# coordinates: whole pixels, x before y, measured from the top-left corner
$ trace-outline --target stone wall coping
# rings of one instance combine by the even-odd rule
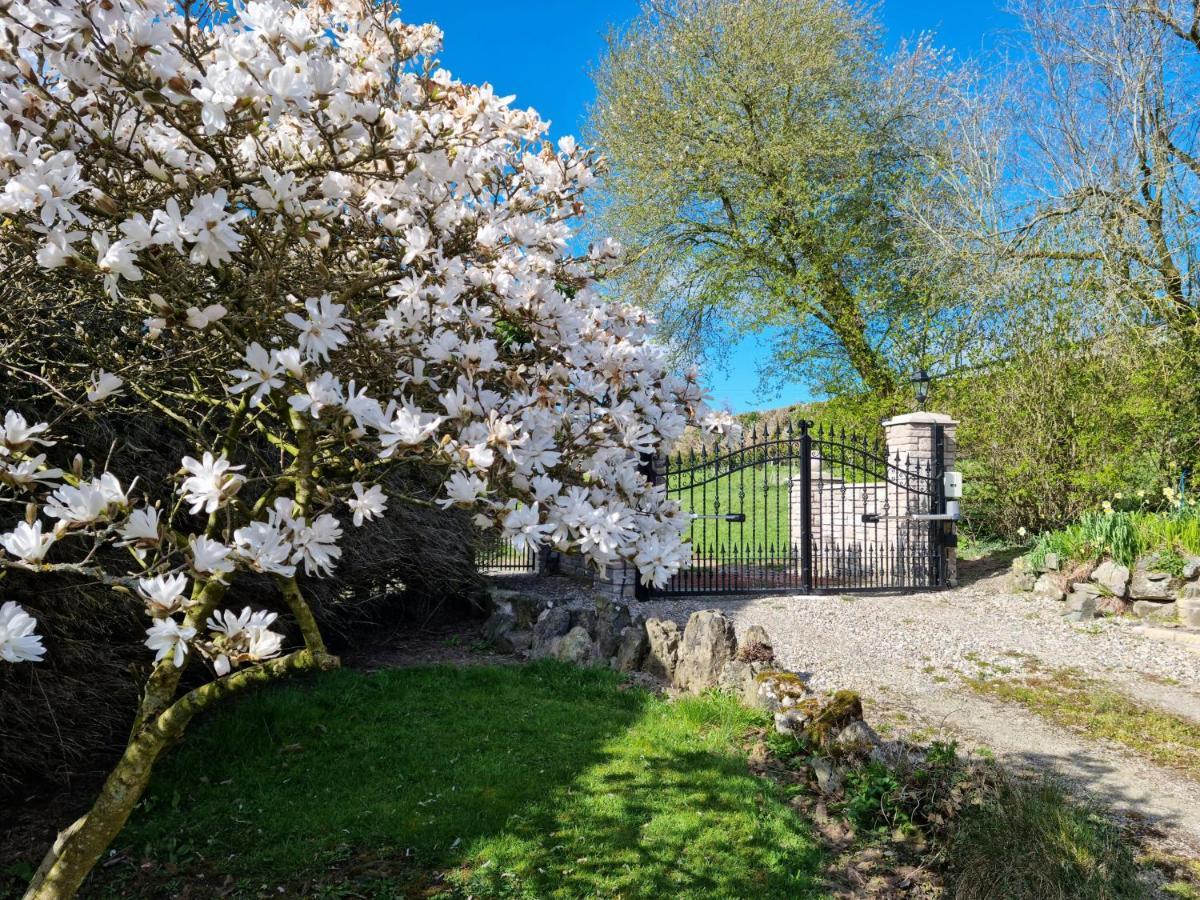
[[[921,411],[917,411],[896,416],[882,422],[883,427],[887,427],[910,424],[931,424],[956,425],[959,423],[953,417],[947,414],[934,413]]]

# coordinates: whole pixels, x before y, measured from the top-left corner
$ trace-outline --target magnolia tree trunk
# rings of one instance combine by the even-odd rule
[[[279,580],[279,585],[304,637],[306,648],[208,683],[174,699],[183,670],[174,666],[169,656],[158,663],[147,682],[139,714],[122,757],[110,773],[90,811],[60,833],[24,894],[24,900],[60,900],[73,897],[103,854],[123,828],[149,782],[153,767],[160,755],[180,738],[193,717],[226,697],[297,672],[335,669],[340,661],[327,653],[315,620],[293,577]],[[220,600],[225,588],[212,581],[199,594],[188,620],[202,623]]]

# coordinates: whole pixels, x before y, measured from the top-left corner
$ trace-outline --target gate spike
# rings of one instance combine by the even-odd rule
[[[823,439],[824,434],[824,430],[823,423],[818,424],[817,432],[817,436],[818,440]]]
[[[750,435],[752,440],[757,440],[757,423],[753,423]]]

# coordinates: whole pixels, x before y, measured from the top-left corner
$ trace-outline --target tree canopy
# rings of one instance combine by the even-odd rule
[[[937,125],[945,95],[935,74],[941,67],[941,55],[924,42],[885,55],[876,22],[861,6],[837,0],[675,0],[648,4],[635,22],[611,36],[596,75],[598,94],[592,117],[595,141],[607,156],[604,225],[632,248],[622,285],[633,295],[650,299],[663,320],[663,333],[687,353],[718,353],[727,336],[745,329],[780,328],[775,362],[827,389],[861,387],[886,395],[896,388],[900,361],[914,353],[932,312],[951,301],[946,282],[929,279],[913,244],[923,236],[908,211],[931,202],[937,183],[932,174],[943,142]]]

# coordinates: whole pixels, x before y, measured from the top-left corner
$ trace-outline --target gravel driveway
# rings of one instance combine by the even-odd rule
[[[963,687],[961,676],[977,674],[981,663],[1020,669],[1022,654],[1049,668],[1073,668],[1148,702],[1200,721],[1200,653],[1145,636],[1133,622],[1108,619],[1076,625],[1063,620],[1061,604],[1006,592],[1006,576],[969,563],[962,568],[962,586],[948,591],[911,595],[710,597],[660,599],[639,605],[644,614],[683,621],[696,609],[720,608],[733,618],[739,633],[752,624],[765,625],[782,664],[810,676],[814,689],[852,688],[863,693],[872,720],[902,721],[905,726],[954,737],[967,746],[984,746],[1013,766],[1053,769],[1130,820],[1147,821],[1163,832],[1163,843],[1200,853],[1200,785],[1115,747],[1103,745],[1052,725],[1021,708],[981,698]]]

